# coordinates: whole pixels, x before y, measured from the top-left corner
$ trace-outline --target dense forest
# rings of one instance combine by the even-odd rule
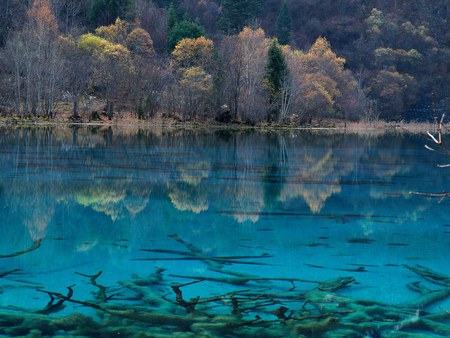
[[[164,116],[185,120],[241,121],[246,123],[271,122],[288,122],[305,123],[315,119],[367,120],[372,119],[429,119],[432,111],[448,111],[450,107],[450,4],[445,0],[383,1],[379,0],[321,1],[299,0],[10,0],[2,0],[0,4],[0,114],[21,117],[55,117],[61,110],[71,111],[71,119],[78,120],[82,116],[95,118],[103,114],[111,120],[125,111],[131,112],[141,119]]]

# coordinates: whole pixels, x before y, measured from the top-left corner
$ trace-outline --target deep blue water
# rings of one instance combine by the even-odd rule
[[[308,292],[320,282],[344,276],[356,279],[345,288],[329,294],[396,307],[405,305],[411,316],[404,313],[388,328],[355,328],[355,337],[375,335],[391,336],[404,329],[397,323],[431,313],[441,313],[450,308],[447,298],[424,305],[407,305],[419,295],[406,285],[419,280],[431,290],[449,289],[450,279],[439,285],[408,269],[419,265],[437,273],[450,276],[449,252],[450,236],[450,201],[411,195],[410,191],[441,192],[450,187],[450,170],[436,167],[447,159],[424,149],[425,138],[407,133],[378,136],[364,136],[327,132],[248,132],[168,130],[133,130],[49,128],[0,128],[0,277],[0,304],[2,316],[31,317],[47,306],[50,300],[48,292],[67,294],[69,285],[73,291],[72,299],[133,311],[184,315],[187,310],[177,302],[172,286],[206,278],[202,282],[182,287],[184,300],[198,296],[202,299],[219,295],[228,295],[203,312],[230,314],[229,293],[251,289],[262,295],[270,292]],[[279,302],[247,310],[241,319],[274,321],[283,332],[290,326],[278,323],[272,310],[283,305],[298,315],[321,313],[321,309],[306,299],[295,302]],[[151,275],[157,267],[165,269],[162,282],[147,287],[159,301],[145,301],[143,293],[132,298],[124,285],[127,281]],[[106,317],[92,307],[66,301],[64,309],[54,308],[48,316],[54,318],[80,312],[101,322]],[[243,286],[217,279],[252,275],[273,280],[251,280]],[[143,328],[136,324],[135,332],[177,332],[181,329],[162,325]],[[108,301],[98,299],[99,288],[81,274],[94,275],[101,271],[96,283],[107,288]],[[440,331],[422,325],[410,331],[444,336],[446,326]],[[26,331],[8,329],[7,319],[2,319],[0,333],[13,336]],[[338,324],[336,333],[315,331],[305,336],[343,337]],[[38,329],[43,335],[70,334],[72,328],[58,327],[57,331]],[[219,329],[212,336],[243,336],[239,331],[223,333]],[[88,336],[109,336],[96,328]],[[290,283],[279,278],[310,280]],[[393,322],[385,312],[385,323]],[[116,331],[127,337],[118,326]]]

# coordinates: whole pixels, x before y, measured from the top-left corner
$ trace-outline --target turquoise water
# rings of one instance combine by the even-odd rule
[[[441,192],[450,186],[450,171],[435,166],[446,159],[424,149],[425,139],[412,134],[373,136],[361,136],[328,132],[247,132],[168,130],[145,130],[45,128],[2,128],[0,142],[0,294],[0,334],[8,336],[110,336],[261,337],[446,337],[450,336],[449,313],[450,266],[448,262],[450,238],[450,201],[411,195],[410,191]]]

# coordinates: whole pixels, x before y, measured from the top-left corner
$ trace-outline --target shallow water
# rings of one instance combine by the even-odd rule
[[[358,136],[327,132],[209,132],[178,130],[135,130],[48,128],[2,128],[0,142],[0,249],[1,334],[13,336],[28,334],[33,329],[43,335],[109,336],[113,331],[126,337],[141,332],[167,334],[184,331],[196,336],[244,336],[242,327],[225,330],[153,323],[151,327],[141,326],[138,319],[127,319],[132,328],[126,331],[118,316],[88,305],[97,304],[109,309],[191,317],[186,304],[177,299],[172,286],[202,280],[181,288],[185,302],[198,295],[202,301],[214,296],[222,299],[196,306],[194,317],[206,313],[212,318],[218,314],[229,315],[233,308],[229,301],[236,292],[253,292],[277,302],[249,306],[238,316],[252,336],[251,329],[269,330],[271,336],[278,336],[344,337],[352,330],[353,336],[399,336],[403,332],[446,336],[447,324],[440,327],[404,324],[426,315],[443,313],[450,305],[445,295],[438,301],[417,304],[418,292],[406,285],[419,280],[431,290],[449,289],[450,283],[442,276],[430,279],[414,270],[417,264],[449,277],[450,211],[448,201],[410,195],[410,191],[441,192],[450,186],[450,171],[435,166],[446,159],[424,150],[425,139],[414,135]],[[329,303],[342,310],[348,302],[328,300],[339,295],[347,299],[360,300],[383,305],[379,321],[388,325],[369,326],[374,317],[356,320],[342,316],[339,323],[324,330],[301,331],[306,319],[296,319],[329,311]],[[108,323],[109,331],[93,326],[90,332],[69,325],[52,328],[55,318],[80,313],[94,318],[97,323]],[[323,298],[319,303],[306,294],[321,282],[344,276],[355,278],[348,286],[313,296]],[[150,276],[158,268],[164,269],[157,282],[136,284],[131,288],[127,282]],[[43,328],[14,319],[50,317],[49,328]],[[293,314],[287,319],[270,312],[283,306]],[[266,295],[269,291],[277,295],[298,292],[298,300]],[[53,307],[61,298],[48,292],[69,295],[61,307]],[[142,290],[131,296],[138,284],[156,299],[148,300]],[[390,305],[394,310],[404,306],[395,320],[389,318]],[[312,321],[324,326],[327,315]],[[227,279],[248,278],[245,283]],[[106,292],[106,298],[98,297],[101,290]],[[435,322],[446,324],[444,316]],[[97,279],[87,277],[101,272]]]

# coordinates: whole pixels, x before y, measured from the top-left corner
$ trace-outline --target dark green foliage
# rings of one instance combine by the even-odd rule
[[[163,8],[167,8],[171,6],[178,7],[180,3],[180,0],[154,0],[153,2],[157,4],[159,7]]]
[[[96,27],[104,25],[108,25],[114,23],[117,18],[119,17],[124,19],[128,19],[132,17],[135,6],[135,0],[94,0],[89,14],[89,18],[92,25]]]
[[[15,29],[20,28],[25,21],[26,16],[27,8],[25,1],[15,0],[0,0],[0,47],[4,46],[7,38],[11,31]]]
[[[291,33],[292,27],[291,16],[286,2],[284,1],[282,4],[279,14],[276,21],[276,37],[278,38],[278,42],[282,45],[290,44],[291,38]]]
[[[287,67],[284,56],[275,38],[271,44],[268,51],[268,60],[267,65],[265,71],[265,78],[273,94],[279,93],[281,91],[284,79],[287,73]]]
[[[168,47],[169,51],[173,51],[178,42],[185,38],[197,38],[205,35],[204,29],[197,23],[193,21],[189,20],[184,20],[175,24],[175,26],[169,31],[168,38]]]
[[[177,23],[178,19],[177,18],[177,14],[175,8],[173,4],[171,4],[168,9],[167,15],[168,19],[168,30],[171,31]]]
[[[266,65],[264,81],[266,86],[269,93],[269,105],[271,110],[270,114],[269,119],[278,119],[280,104],[280,100],[282,96],[283,88],[285,82],[287,77],[288,71],[287,65],[284,56],[276,39],[274,39],[269,47],[267,65]]]
[[[241,29],[253,19],[257,18],[261,11],[263,6],[263,0],[222,0],[222,16],[219,21],[218,25],[221,30],[228,34],[235,33],[239,32]]]

